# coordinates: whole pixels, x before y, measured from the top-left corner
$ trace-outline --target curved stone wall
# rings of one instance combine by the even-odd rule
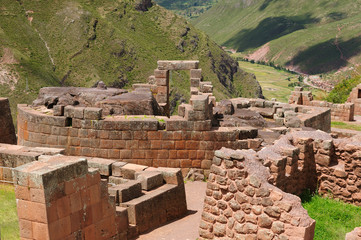
[[[18,105],[18,143],[25,146],[36,147],[51,147],[66,148],[66,155],[96,157],[117,159],[127,162],[157,167],[172,167],[209,169],[215,150],[225,147],[236,149],[243,149],[251,147],[257,148],[261,142],[257,137],[257,129],[248,127],[240,128],[212,128],[211,120],[199,121],[188,121],[181,117],[173,117],[169,118],[149,116],[123,116],[107,117],[101,120],[90,120],[97,109],[91,108],[74,108],[72,113],[68,117],[62,116],[54,116],[49,113],[39,111],[25,105]]]
[[[0,143],[15,144],[16,144],[16,139],[15,130],[12,119],[10,107],[9,102],[7,98],[0,98]]]

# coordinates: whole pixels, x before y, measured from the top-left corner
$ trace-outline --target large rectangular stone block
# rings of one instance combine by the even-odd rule
[[[192,78],[196,78],[201,79],[202,77],[202,69],[191,69],[190,72],[190,76],[191,80]]]
[[[82,119],[84,118],[84,107],[80,107],[66,106],[64,109],[64,116],[69,118],[73,118]]]
[[[100,120],[102,116],[102,108],[101,108],[88,107],[84,109],[84,119],[91,120]]]
[[[162,70],[156,69],[155,68],[154,73],[155,78],[165,78],[169,79],[169,70]]]
[[[198,111],[203,111],[205,112],[207,110],[209,98],[208,95],[192,95],[190,99],[190,103],[193,107],[193,110]]]
[[[200,78],[191,78],[191,87],[194,87],[199,88],[200,84]]]
[[[139,181],[141,182],[142,188],[144,190],[148,191],[155,188],[160,186],[163,185],[163,176],[161,172],[157,171],[142,171],[144,172],[139,172],[135,173],[135,178]]]
[[[198,69],[199,61],[158,61],[157,63],[158,65],[158,69],[161,70],[183,70]]]
[[[88,166],[94,168],[99,169],[100,174],[104,176],[110,176],[112,172],[112,164],[117,162],[112,160],[100,158],[89,158],[88,161]]]

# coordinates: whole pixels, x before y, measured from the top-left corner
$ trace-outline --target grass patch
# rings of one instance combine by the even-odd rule
[[[361,222],[361,207],[359,207],[328,198],[324,198],[318,195],[307,195],[302,197],[303,204],[302,202],[303,207],[307,210],[310,217],[316,220],[316,226],[314,240],[336,240],[345,239],[345,235],[356,227],[359,227]]]
[[[333,121],[331,123],[331,127],[343,129],[347,129],[352,130],[361,131],[361,126],[358,124],[349,123]]]
[[[269,66],[253,63],[243,61],[239,61],[239,66],[246,71],[254,74],[262,87],[263,95],[268,99],[276,98],[278,101],[287,103],[291,93],[294,89],[293,85],[298,83],[298,76],[300,75],[290,73],[282,70],[279,70]],[[317,99],[324,97],[324,92],[320,90],[316,89],[311,89],[312,93],[317,96],[314,98]]]
[[[16,204],[15,198],[14,187],[11,185],[4,184],[0,184],[0,223],[1,235],[1,239],[12,240],[19,239],[19,229]]]

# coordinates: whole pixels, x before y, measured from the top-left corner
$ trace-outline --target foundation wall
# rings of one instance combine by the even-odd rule
[[[10,107],[9,102],[7,98],[0,98],[0,143],[15,144],[16,144],[16,137],[15,130],[12,119]]]
[[[18,144],[31,147],[46,147],[65,148],[66,155],[109,158],[142,165],[158,167],[172,167],[209,169],[215,150],[225,147],[236,149],[242,149],[252,147],[258,147],[261,142],[257,138],[257,129],[251,128],[212,128],[211,120],[199,121],[188,121],[181,117],[161,118],[155,118],[150,116],[138,117],[127,116],[115,117],[108,117],[102,120],[88,120],[74,117],[68,118],[61,116],[54,116],[43,114],[24,105],[18,105]]]

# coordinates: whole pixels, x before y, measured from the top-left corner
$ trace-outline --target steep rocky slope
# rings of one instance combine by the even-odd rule
[[[137,82],[146,82],[148,77],[156,67],[157,59],[189,59],[200,60],[200,66],[203,70],[204,80],[211,81],[215,87],[215,96],[220,99],[230,96],[257,96],[261,94],[261,90],[254,76],[239,69],[237,63],[232,59],[204,33],[194,28],[190,23],[171,12],[147,0],[70,0],[66,1],[56,0],[52,1],[8,0],[3,0],[0,9],[0,96],[9,97],[13,108],[18,103],[30,103],[38,93],[39,88],[47,86],[77,86],[90,87],[100,80],[113,87],[126,88]],[[189,99],[189,77],[187,72],[180,71],[172,73],[172,95],[175,100]],[[172,101],[175,106],[178,101]]]

